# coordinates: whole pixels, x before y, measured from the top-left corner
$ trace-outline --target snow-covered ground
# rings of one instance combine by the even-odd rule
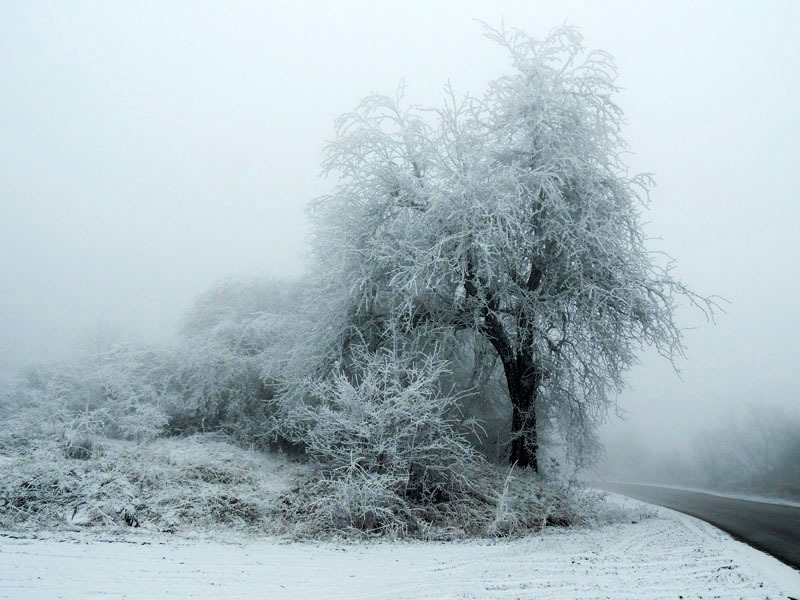
[[[582,530],[553,528],[521,539],[456,543],[410,542],[342,543],[295,543],[274,539],[178,539],[146,533],[119,538],[82,534],[56,534],[34,537],[0,536],[0,599],[173,598],[362,599],[633,599],[637,600],[707,598],[783,599],[800,596],[800,573],[693,518],[660,508],[657,517],[634,523]]]

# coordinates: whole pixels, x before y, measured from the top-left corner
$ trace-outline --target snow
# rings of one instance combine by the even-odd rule
[[[151,599],[170,598],[371,599],[590,599],[603,598],[649,600],[662,599],[717,598],[774,599],[800,595],[800,573],[772,558],[738,542],[708,524],[666,509],[653,509],[658,516],[637,522],[586,529],[549,528],[540,534],[511,540],[456,542],[385,542],[363,543],[305,542],[237,537],[174,538],[150,533],[122,536],[64,533],[28,537],[0,536],[0,598],[13,600],[63,598]]]

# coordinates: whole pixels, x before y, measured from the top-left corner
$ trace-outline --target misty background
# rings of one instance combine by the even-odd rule
[[[618,402],[626,420],[612,420],[602,433],[613,462],[645,448],[681,453],[702,432],[752,404],[797,408],[800,379],[795,342],[799,326],[797,265],[800,249],[796,143],[799,138],[800,5],[794,2],[516,2],[348,3],[72,2],[5,2],[0,27],[0,370],[67,356],[90,330],[110,323],[148,342],[171,342],[191,301],[217,280],[233,276],[295,277],[303,272],[307,233],[306,203],[333,185],[319,176],[322,149],[333,134],[333,120],[370,92],[392,93],[403,78],[410,103],[439,106],[447,80],[458,94],[480,93],[489,80],[508,70],[503,52],[482,37],[477,19],[519,27],[538,37],[562,23],[580,26],[588,47],[606,49],[617,59],[622,89],[617,99],[627,116],[631,170],[653,172],[657,183],[648,217],[652,247],[677,259],[677,274],[690,288],[730,300],[712,327],[698,311],[681,310],[688,349],[679,378],[667,362],[646,350]]]

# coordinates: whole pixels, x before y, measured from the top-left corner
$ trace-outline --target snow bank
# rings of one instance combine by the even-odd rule
[[[0,536],[0,599],[173,598],[368,599],[592,599],[603,598],[639,600],[705,598],[777,599],[800,595],[800,573],[736,541],[708,524],[661,508],[657,516],[637,523],[610,525],[594,529],[548,528],[538,535],[501,541],[379,543],[289,543],[279,539],[259,540],[243,537],[180,539],[150,533],[113,538],[78,534],[61,534],[35,538]]]

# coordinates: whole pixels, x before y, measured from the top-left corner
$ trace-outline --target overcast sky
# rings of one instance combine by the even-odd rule
[[[322,148],[333,132],[333,120],[369,92],[393,92],[403,78],[411,101],[438,106],[448,79],[457,92],[481,93],[486,83],[509,69],[503,51],[482,37],[476,19],[518,27],[538,36],[563,23],[580,26],[588,47],[606,49],[617,58],[623,90],[617,99],[627,114],[632,168],[656,174],[648,232],[664,239],[652,245],[676,257],[679,277],[702,294],[719,294],[732,302],[716,324],[687,333],[688,359],[681,363],[682,380],[650,352],[630,375],[631,389],[619,399],[629,418],[606,431],[609,439],[637,435],[675,445],[723,411],[746,402],[799,403],[800,370],[795,341],[800,333],[798,266],[800,226],[797,141],[800,137],[800,2],[430,2],[338,2],[3,2],[0,24],[0,367],[65,354],[82,332],[101,323],[117,323],[149,341],[169,341],[180,316],[194,296],[222,277],[261,274],[290,276],[302,270],[307,231],[304,205],[331,185],[318,176]],[[686,312],[686,325],[703,325],[701,316]]]

